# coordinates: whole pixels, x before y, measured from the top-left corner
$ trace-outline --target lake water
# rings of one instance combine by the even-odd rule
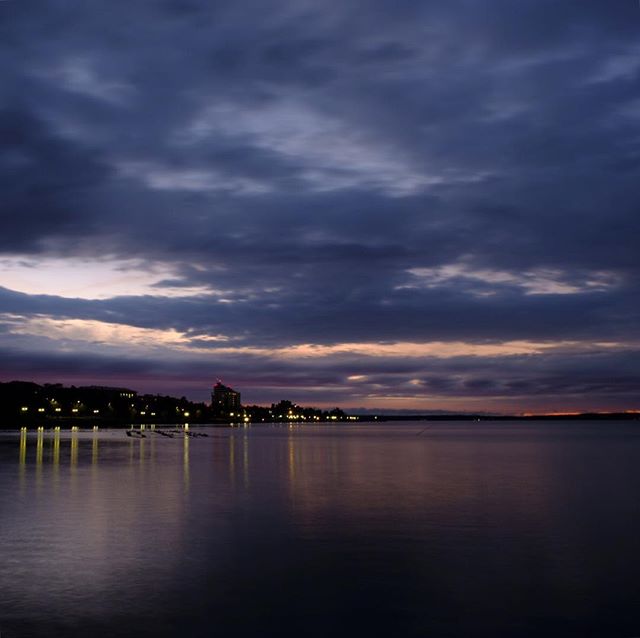
[[[567,636],[640,637],[640,422],[524,422],[311,426],[191,429],[208,433],[208,438],[165,438],[153,433],[140,440],[127,439],[124,432],[0,434],[0,630],[2,638],[37,637],[314,636]]]

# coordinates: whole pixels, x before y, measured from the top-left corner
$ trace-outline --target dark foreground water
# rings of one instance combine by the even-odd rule
[[[0,633],[3,638],[30,636],[54,637],[295,636],[603,636],[640,637],[640,423],[398,424],[362,426],[270,427],[207,430],[209,438],[166,439],[152,433],[144,440],[129,440],[123,432],[0,435]]]

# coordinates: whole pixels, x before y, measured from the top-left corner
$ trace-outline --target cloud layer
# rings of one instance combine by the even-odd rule
[[[619,409],[637,408],[640,385],[640,271],[637,242],[640,231],[640,39],[640,9],[632,3],[524,1],[392,3],[384,0],[322,4],[303,2],[242,3],[177,0],[92,7],[51,0],[33,3],[0,2],[0,177],[3,195],[0,222],[0,377],[125,384],[148,391],[183,393],[201,400],[216,376],[240,388],[246,401],[267,402],[284,397],[315,405],[498,410]]]

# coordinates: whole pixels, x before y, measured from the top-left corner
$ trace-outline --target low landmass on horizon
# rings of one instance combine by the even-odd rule
[[[0,426],[12,428],[24,425],[66,425],[82,424],[127,425],[137,423],[183,423],[218,424],[292,422],[305,423],[359,422],[397,420],[475,420],[530,419],[640,419],[640,410],[612,413],[584,413],[570,412],[546,414],[509,414],[400,411],[396,412],[344,410],[337,407],[327,411],[300,406],[288,400],[281,400],[268,406],[242,405],[240,392],[218,382],[212,387],[210,403],[194,403],[183,397],[179,398],[163,395],[141,394],[128,388],[96,386],[64,386],[58,383],[39,385],[33,382],[14,381],[0,384]]]

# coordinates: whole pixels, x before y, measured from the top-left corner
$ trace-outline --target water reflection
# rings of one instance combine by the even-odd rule
[[[246,491],[249,487],[249,447],[248,438],[246,430],[243,435],[243,483]]]
[[[94,433],[92,444],[92,465],[95,467],[98,463],[99,443],[99,439],[98,435]]]
[[[235,437],[232,431],[228,440],[228,444],[229,454],[228,453],[229,463],[228,461],[229,468],[228,475],[232,486],[235,486],[236,480],[236,474],[235,451]]]
[[[295,482],[296,478],[295,463],[295,445],[293,436],[290,434],[288,438],[287,446],[288,448],[288,461],[289,481],[292,486]]]
[[[60,430],[54,431],[52,447],[52,462],[54,467],[58,472],[60,460]]]
[[[183,483],[185,491],[189,489],[189,484],[190,480],[189,473],[189,449],[190,441],[189,437],[185,433],[183,440]]]
[[[145,457],[144,455],[146,439],[141,438],[137,441],[138,449],[139,465],[139,469],[142,470],[144,466]]]
[[[0,503],[3,526],[3,550],[0,554],[0,626],[3,636],[90,635],[94,638],[131,635],[167,638],[180,634],[205,638],[214,624],[221,635],[265,635],[264,627],[277,627],[280,636],[351,634],[485,636],[525,635],[522,622],[529,622],[530,635],[553,634],[556,619],[565,617],[564,635],[632,635],[627,629],[640,619],[632,594],[640,560],[635,545],[640,526],[637,516],[640,438],[614,436],[611,429],[593,440],[553,434],[554,430],[431,429],[422,436],[410,427],[379,428],[279,427],[205,431],[209,437],[165,437],[147,430],[147,439],[129,439],[124,432],[21,432],[0,449]]]
[[[152,436],[149,442],[149,448],[150,446],[149,454],[149,458],[151,466],[155,468],[156,458],[156,436]],[[153,429],[155,429],[155,425],[154,427]]]
[[[189,490],[189,441],[187,436],[181,441],[127,441],[123,433],[45,432],[29,433],[22,430],[17,441],[18,458],[12,462],[19,468],[18,481],[22,488],[20,500],[6,498],[12,487],[10,475],[0,485],[0,506],[10,525],[3,524],[4,551],[0,555],[0,589],[14,592],[0,603],[0,627],[4,636],[5,620],[22,610],[27,618],[45,605],[53,619],[81,615],[94,604],[98,610],[102,606],[101,597],[105,591],[117,592],[122,586],[123,574],[130,574],[132,581],[149,585],[146,574],[171,570],[181,555],[184,489]],[[135,565],[151,541],[158,564],[148,564],[143,575],[138,574]],[[138,446],[134,464],[127,470],[126,459],[130,458],[130,442]],[[84,611],[71,605],[71,591],[75,592],[76,600],[83,600]],[[0,468],[12,468],[10,458],[1,458]],[[154,460],[157,453],[162,461],[156,471]],[[44,454],[48,439],[51,453]],[[20,564],[11,560],[11,556],[20,557]],[[30,462],[29,449],[35,450]],[[135,594],[126,587],[127,596]],[[44,592],[42,599],[35,592]],[[40,492],[42,498],[32,498]],[[58,611],[48,606],[56,604]]]
[[[26,428],[20,431],[19,448],[19,461],[20,467],[24,467],[26,460],[27,435]]]
[[[26,429],[22,428],[20,432],[19,447],[19,463],[18,467],[19,471],[19,485],[20,493],[24,494],[25,483],[26,467],[27,434]]]
[[[35,448],[33,457],[36,478],[41,476],[45,465],[45,457],[52,467],[54,474],[59,471],[61,463],[61,442],[63,438],[69,441],[69,451],[68,460],[70,468],[76,466],[79,461],[81,434],[76,431],[63,432],[57,427],[52,430],[37,429],[34,436],[25,428],[20,430],[18,448],[18,466],[21,473],[25,471],[28,465],[29,440],[35,440],[31,449]],[[99,460],[100,436],[97,431],[93,431],[91,438],[90,456],[92,465],[97,465]],[[45,447],[48,451],[45,456]]]
[[[76,467],[78,462],[79,441],[77,433],[72,432],[70,440],[70,465],[72,469]]]
[[[37,432],[36,441],[36,484],[39,493],[42,486],[42,470],[43,458],[44,438],[44,434],[43,430],[39,428]]]
[[[38,430],[37,434],[36,445],[36,466],[41,467],[43,459],[43,447],[44,433],[42,430]]]

